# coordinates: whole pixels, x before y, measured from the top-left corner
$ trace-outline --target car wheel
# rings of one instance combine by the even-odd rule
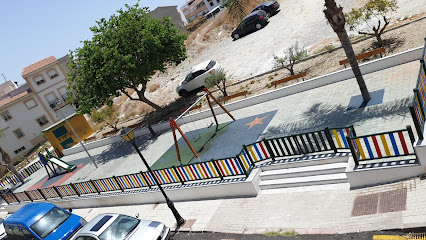
[[[189,95],[188,91],[184,90],[180,90],[179,93],[180,96],[185,97]]]
[[[262,25],[259,23],[256,24],[256,29],[258,30],[262,28]]]
[[[240,39],[239,38],[239,34],[234,34],[233,36],[234,40]]]
[[[267,12],[266,15],[268,18],[271,16],[271,13]]]

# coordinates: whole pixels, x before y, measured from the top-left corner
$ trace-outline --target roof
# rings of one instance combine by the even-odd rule
[[[50,56],[50,57],[44,59],[28,66],[23,68],[21,75],[23,77],[29,74],[30,73],[35,71],[41,68],[57,61],[57,60],[54,56]]]
[[[30,92],[31,91],[27,91],[20,93],[14,96],[10,97],[0,100],[0,107],[1,107],[20,98],[25,96],[29,94]]]
[[[19,223],[27,223],[24,225],[31,225],[38,220],[53,208],[56,206],[50,203],[34,203],[30,204],[27,204],[22,207],[17,211],[6,219],[3,224],[10,223],[8,224]]]
[[[52,129],[64,123],[65,122],[67,121],[64,119],[61,120],[53,125],[41,131],[43,132],[43,133]],[[76,114],[78,113],[74,113],[66,117],[67,120],[69,120],[78,115]]]
[[[203,62],[195,66],[191,69],[191,72],[195,72],[197,71],[206,69],[211,60],[209,60],[204,62]]]

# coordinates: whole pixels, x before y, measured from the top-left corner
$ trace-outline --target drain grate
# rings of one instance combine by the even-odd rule
[[[374,193],[376,194],[371,194],[367,195],[359,196],[355,198],[354,204],[352,212],[352,216],[357,216],[368,215],[377,213],[377,208],[379,196],[379,193]]]
[[[379,213],[393,212],[406,210],[407,189],[396,189],[398,190],[394,190],[380,193],[379,208]]]

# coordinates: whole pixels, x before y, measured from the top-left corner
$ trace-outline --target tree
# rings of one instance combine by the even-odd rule
[[[298,41],[296,43],[288,48],[285,53],[284,57],[279,57],[274,54],[273,56],[274,60],[274,67],[277,68],[285,68],[290,71],[290,74],[293,75],[295,74],[293,69],[295,62],[299,61],[307,57],[308,56],[307,51],[302,47],[301,49],[298,45]]]
[[[4,166],[14,174],[16,175],[21,183],[24,183],[24,180],[21,175],[20,175],[11,161],[9,154],[5,151],[3,150],[1,146],[0,147],[0,151],[2,159],[1,163],[0,164]],[[4,136],[3,132],[0,132],[0,137],[4,137]]]
[[[343,12],[343,8],[337,6],[334,0],[325,0],[325,8],[323,11],[328,22],[338,36],[347,57],[350,65],[357,81],[363,98],[364,103],[367,103],[371,98],[364,80],[363,78],[357,61],[350,41],[345,28],[345,18]]]
[[[225,7],[228,9],[228,12],[232,20],[236,22],[240,22],[246,15],[245,7],[247,2],[247,0],[227,0],[229,1],[225,1],[224,6]]]
[[[222,92],[223,96],[224,97],[228,96],[227,92],[226,91],[226,84],[227,78],[225,72],[221,70],[217,71],[214,71],[210,76],[205,79],[205,87],[209,88],[215,86]]]
[[[385,29],[389,25],[391,18],[386,16],[389,13],[395,12],[398,7],[396,0],[369,0],[365,5],[359,8],[353,8],[350,12],[345,14],[345,18],[347,19],[347,23],[351,30],[358,30],[358,33],[366,35],[375,36],[377,40],[379,46],[383,46],[383,41],[381,37]],[[365,32],[360,30],[361,26],[365,26],[363,25],[366,24],[368,28],[374,32]],[[384,23],[382,26],[382,18]]]
[[[109,126],[115,130],[118,130],[117,126],[120,119],[119,120],[119,115],[118,111],[111,106],[108,106],[98,110],[93,109],[90,114],[92,121],[96,123],[105,122],[106,125]]]
[[[151,18],[147,8],[139,8],[138,4],[132,6],[126,5],[126,9],[117,11],[119,15],[113,15],[107,20],[103,18],[97,21],[97,25],[90,28],[94,35],[91,40],[83,41],[83,46],[70,52],[70,59],[68,66],[70,70],[68,74],[68,92],[73,102],[78,101],[78,111],[82,113],[90,113],[92,108],[102,106],[106,104],[112,105],[112,99],[122,94],[126,95],[132,100],[139,100],[156,109],[161,109],[158,105],[152,102],[145,97],[148,82],[153,74],[159,71],[164,72],[169,64],[178,64],[186,58],[184,41],[188,35],[179,33],[178,29],[174,28],[169,17],[159,20]],[[128,93],[129,89],[134,89],[138,97],[133,97]]]

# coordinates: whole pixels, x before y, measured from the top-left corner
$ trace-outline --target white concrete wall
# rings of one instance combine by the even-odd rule
[[[260,174],[261,170],[258,168],[253,170],[249,177],[243,182],[233,182],[218,184],[203,185],[174,189],[165,189],[166,194],[171,200],[176,202],[183,201],[193,201],[211,199],[246,197],[253,197],[257,196],[260,190],[259,184],[260,180]],[[103,207],[116,206],[148,204],[162,203],[166,201],[159,190],[152,190],[144,193],[129,193],[125,195],[107,195],[97,194],[90,198],[54,199],[47,201],[64,208],[72,208],[76,209],[81,208]],[[30,202],[20,203],[22,204],[16,203],[10,204],[5,206],[5,210],[11,213],[15,212],[21,207]]]
[[[341,70],[322,76],[314,78],[288,86],[258,95],[246,98],[241,100],[226,104],[225,106],[228,111],[232,111],[253,105],[305,91],[312,89],[346,80],[354,77],[352,69],[349,68]],[[364,74],[370,73],[421,59],[423,46],[412,49],[393,55],[382,58],[369,62],[360,65],[361,72]],[[122,141],[122,137],[112,137],[107,139],[103,139],[98,141],[89,143],[85,145],[87,149],[91,149],[117,142]],[[202,119],[206,116],[205,111],[202,111],[185,117],[185,122],[196,121]],[[79,145],[77,145],[72,148],[65,150],[63,154],[68,155],[83,151],[84,149]],[[152,126],[155,131],[159,131],[169,129],[170,127],[168,122],[164,122]],[[138,137],[149,130],[147,129],[135,131]],[[220,114],[225,112],[219,107],[214,108],[216,114]],[[181,119],[177,124],[184,124]]]

